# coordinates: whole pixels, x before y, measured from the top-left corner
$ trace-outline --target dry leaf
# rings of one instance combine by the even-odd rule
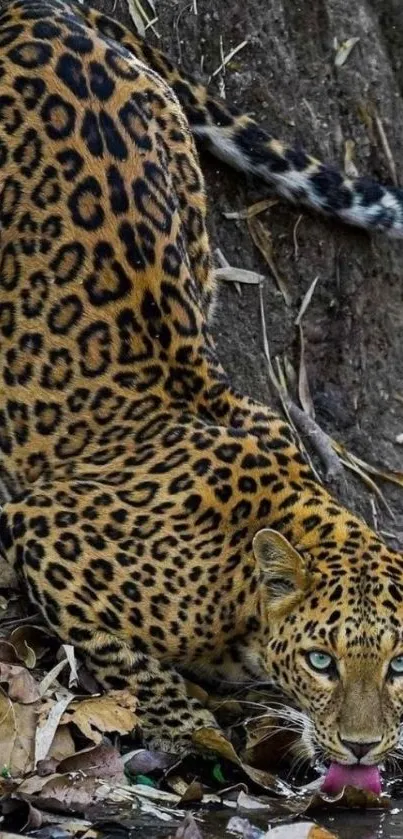
[[[158,770],[163,771],[169,768],[178,761],[178,756],[161,752],[149,751],[145,749],[139,749],[129,755],[124,756],[125,769],[133,775],[141,774],[146,775],[150,774]]]
[[[176,794],[180,796],[180,805],[191,802],[201,802],[203,798],[203,793],[204,791],[201,782],[193,780],[189,783],[183,778],[178,775],[170,775],[168,780],[169,786]]]
[[[39,700],[40,694],[37,685],[32,675],[22,666],[10,664],[4,662],[0,662],[0,683],[8,683],[8,694],[10,699],[25,704],[29,704]]]
[[[294,794],[292,787],[279,779],[276,775],[272,774],[265,770],[258,769],[245,763],[242,763],[242,768],[248,777],[266,791],[290,799]]]
[[[224,255],[220,248],[216,248],[214,252],[214,256],[219,265],[219,268],[224,269],[229,269],[231,268],[230,264]],[[242,293],[240,284],[235,281],[234,285],[238,293],[241,297]]]
[[[318,825],[313,824],[310,829],[307,839],[337,839],[336,834],[331,833],[326,829]],[[297,836],[294,838],[297,839]],[[271,838],[274,839],[274,837]],[[286,837],[283,838],[286,839]]]
[[[56,765],[68,757],[75,753],[75,743],[67,726],[59,726],[56,732],[48,753],[48,759],[53,760]]]
[[[8,641],[2,639],[0,642],[0,661],[11,664],[19,664],[19,659],[17,653],[14,646]]]
[[[21,835],[19,834],[9,832],[5,831],[0,831],[0,839],[21,839]]]
[[[13,827],[16,829],[20,828],[25,834],[29,832],[38,830],[41,826],[43,822],[42,814],[27,801],[21,801],[16,798],[9,796],[2,800],[2,811],[7,820],[12,823]],[[13,836],[14,834],[0,834],[0,836]]]
[[[195,746],[198,748],[212,751],[217,754],[236,764],[240,765],[240,761],[231,743],[219,729],[209,728],[201,728],[194,732],[192,736],[192,740]]]
[[[103,785],[99,778],[89,777],[84,777],[79,773],[61,775],[57,774],[43,778],[36,775],[23,781],[18,790],[20,796],[34,796],[35,805],[46,809],[50,806],[69,813],[84,813],[87,807],[108,798],[110,790],[107,784]]]
[[[278,203],[278,199],[264,199],[253,204],[243,210],[230,212],[223,212],[224,217],[229,220],[244,220],[249,219],[264,212]]]
[[[346,40],[341,44],[337,50],[335,57],[335,66],[339,68],[343,66],[347,60],[349,56],[355,45],[359,42],[360,38],[358,37],[353,37]]]
[[[117,784],[125,784],[124,762],[122,757],[117,749],[110,745],[106,744],[102,744],[81,751],[71,755],[60,762],[58,768],[60,773],[80,772],[87,777],[92,777],[106,779]]]
[[[229,267],[214,269],[215,278],[221,281],[258,285],[265,280],[265,276],[249,270],[237,268],[231,266]]]
[[[135,713],[136,699],[129,691],[112,691],[107,695],[85,699],[75,702],[63,717],[62,724],[74,723],[89,740],[97,744],[101,741],[105,732],[117,732],[121,734],[131,733],[137,724],[137,718]]]
[[[13,703],[10,699],[0,692],[0,768],[5,768],[12,777],[22,776],[26,773],[32,771],[34,763],[34,742],[37,717],[37,710],[34,704],[25,705],[18,703]]]
[[[49,634],[43,627],[27,624],[17,627],[11,634],[9,640],[15,648],[18,656],[24,663],[26,667],[32,669],[35,665],[38,659],[40,659],[47,650],[49,645]]]

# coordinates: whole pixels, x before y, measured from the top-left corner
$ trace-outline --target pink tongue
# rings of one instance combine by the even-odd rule
[[[336,794],[342,790],[344,786],[353,786],[375,794],[380,796],[381,790],[381,782],[379,770],[376,766],[362,766],[358,765],[352,766],[345,766],[335,763],[331,763],[321,788],[321,791],[332,794]]]

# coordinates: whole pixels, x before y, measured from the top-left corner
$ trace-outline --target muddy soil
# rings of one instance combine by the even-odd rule
[[[206,79],[220,66],[222,57],[246,38],[248,42],[225,71],[214,78],[212,86],[225,91],[227,99],[256,117],[273,135],[306,147],[313,154],[343,166],[346,140],[354,141],[354,162],[360,174],[370,174],[390,184],[392,165],[403,180],[403,6],[398,0],[316,0],[158,0],[160,45],[182,66]],[[305,316],[306,364],[318,424],[355,454],[384,469],[402,469],[403,446],[395,441],[403,431],[403,243],[378,235],[372,237],[305,212],[296,227],[301,211],[280,201],[263,219],[272,236],[278,270],[289,282],[293,304],[287,308],[243,221],[227,221],[222,213],[240,209],[267,195],[267,189],[205,156],[203,160],[210,206],[211,246],[220,248],[230,264],[268,274],[263,291],[271,354],[285,356],[298,369],[299,345],[294,320],[303,296],[315,277],[319,277],[314,297]],[[221,358],[237,387],[264,402],[277,404],[275,392],[269,384],[263,350],[258,289],[243,285],[241,298],[232,285],[223,283],[214,328]],[[389,509],[349,472],[340,486],[330,487],[343,501],[382,531],[389,544],[403,546],[403,488],[382,484]],[[335,46],[354,36],[360,39],[341,68],[335,67]],[[112,15],[129,22],[125,0],[119,0]],[[390,161],[373,115],[376,110],[390,149]],[[101,4],[111,14],[111,0]]]

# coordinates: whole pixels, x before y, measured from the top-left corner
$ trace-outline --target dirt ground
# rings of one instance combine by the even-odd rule
[[[403,47],[400,35],[403,28],[402,0],[356,0],[352,7],[350,0],[162,0],[157,0],[159,45],[187,69],[206,79],[220,66],[222,57],[246,38],[248,43],[213,81],[216,91],[224,86],[227,99],[254,116],[275,136],[304,146],[315,155],[343,166],[346,140],[354,140],[354,162],[360,174],[370,174],[390,184],[392,165],[403,179]],[[301,210],[280,202],[262,218],[272,237],[277,268],[288,281],[292,294],[292,306],[287,308],[243,221],[226,221],[223,212],[238,210],[267,195],[266,189],[204,156],[203,161],[210,207],[211,246],[220,248],[230,264],[265,273],[264,300],[271,355],[285,355],[298,369],[299,343],[294,320],[303,296],[315,277],[319,277],[314,296],[304,318],[307,370],[318,424],[357,455],[383,469],[402,469],[403,447],[395,438],[403,433],[403,243],[379,235],[372,237],[305,212],[298,223],[295,249],[294,232]],[[276,395],[269,383],[263,350],[258,287],[243,285],[241,298],[231,284],[223,284],[214,329],[223,363],[237,387],[264,402],[276,403]],[[379,528],[392,546],[403,546],[403,487],[381,484],[393,517],[380,500],[375,502],[361,480],[346,472],[346,484],[332,488],[345,502]],[[360,39],[341,68],[335,66],[335,46],[354,36]],[[119,0],[112,15],[130,23],[125,0]],[[373,114],[379,116],[390,151],[390,161]],[[106,0],[101,8],[112,14],[112,0]]]

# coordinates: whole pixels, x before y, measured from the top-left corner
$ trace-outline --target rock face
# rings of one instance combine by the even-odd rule
[[[239,107],[254,115],[274,136],[302,145],[315,155],[343,167],[347,140],[354,143],[354,163],[360,175],[368,174],[391,184],[395,168],[397,182],[403,182],[403,48],[400,36],[403,26],[403,8],[400,0],[357,0],[352,6],[349,0],[197,0],[193,3],[158,0],[160,45],[187,69],[197,73],[202,66],[204,79],[214,72],[229,51],[247,38],[249,42],[213,81],[213,86]],[[314,296],[303,319],[306,366],[318,424],[355,454],[384,469],[403,469],[403,446],[395,441],[403,431],[403,243],[379,235],[372,237],[310,214],[302,213],[299,209],[280,202],[260,218],[271,234],[277,268],[291,288],[292,305],[287,307],[250,236],[245,221],[226,221],[222,212],[238,210],[268,195],[266,190],[206,157],[204,167],[211,209],[210,228],[213,247],[220,247],[230,264],[268,274],[263,293],[271,355],[285,356],[297,370],[300,356],[295,317],[303,297],[315,277],[319,277]],[[224,283],[213,326],[222,359],[236,387],[265,402],[278,403],[268,380],[264,358],[257,286],[243,286],[240,297],[233,286]],[[371,494],[361,481],[346,473],[346,483],[333,489],[350,506],[382,530],[393,547],[403,547],[403,488],[384,483],[381,487],[396,518],[392,519],[381,502],[371,503]],[[335,66],[337,46],[351,38],[359,38],[342,67]],[[125,4],[121,0],[113,14],[130,25]],[[110,3],[103,3],[103,10],[111,15]]]

